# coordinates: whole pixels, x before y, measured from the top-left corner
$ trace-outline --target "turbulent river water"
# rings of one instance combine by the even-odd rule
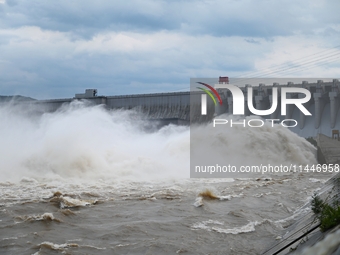
[[[331,175],[323,173],[294,173],[263,175],[259,174],[243,178],[189,179],[190,133],[197,131],[188,127],[170,125],[159,129],[144,120],[136,113],[129,111],[108,111],[99,106],[93,107],[78,102],[64,107],[56,112],[42,114],[36,110],[8,104],[0,106],[0,130],[1,134],[0,153],[0,254],[223,254],[258,254],[275,241],[283,238],[287,229],[297,218],[311,209],[302,207],[310,200],[313,194]],[[219,138],[224,137],[230,142],[218,143],[218,151],[222,149],[234,164],[260,162],[269,158],[270,162],[293,164],[315,164],[315,148],[303,139],[283,128],[277,128],[252,130],[242,129],[216,134]],[[202,132],[203,126],[198,131],[203,143],[207,142],[204,137],[212,132]],[[234,152],[243,153],[243,157],[236,157]],[[261,149],[255,146],[260,143]]]

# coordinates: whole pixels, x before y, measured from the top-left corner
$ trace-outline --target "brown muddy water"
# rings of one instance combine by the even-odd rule
[[[32,114],[26,109],[11,105],[0,106],[0,132],[2,136],[0,147],[0,254],[209,254],[259,254],[274,242],[284,237],[288,228],[296,219],[311,210],[302,206],[310,201],[312,195],[331,175],[323,173],[293,173],[270,175],[257,174],[247,178],[189,179],[190,133],[189,127],[168,126],[158,130],[151,129],[136,113],[120,111],[109,112],[100,107],[90,107],[83,103],[74,103],[54,113]],[[244,129],[227,130],[211,136],[211,130],[202,131],[202,126],[197,137],[202,138],[202,146],[207,146],[208,140],[214,144],[211,148],[221,151],[236,165],[257,162],[296,164],[315,164],[315,148],[303,139],[282,128],[250,130]],[[219,139],[219,143],[214,143],[214,138]]]
[[[133,182],[117,183],[105,181],[89,184],[38,182],[32,179],[24,179],[18,183],[4,182],[0,184],[1,199],[0,216],[0,254],[7,254],[258,254],[276,240],[281,239],[286,230],[297,218],[311,209],[300,209],[310,198],[316,188],[326,180],[315,174],[298,174],[293,176],[279,176],[271,179],[225,180],[191,180],[163,183],[139,183]],[[215,195],[214,199],[201,195],[208,190]]]

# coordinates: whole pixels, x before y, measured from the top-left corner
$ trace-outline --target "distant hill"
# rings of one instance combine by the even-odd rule
[[[3,102],[7,102],[12,101],[12,100],[17,102],[20,101],[33,101],[37,100],[29,97],[27,97],[18,95],[10,96],[1,96],[0,94],[0,103]]]

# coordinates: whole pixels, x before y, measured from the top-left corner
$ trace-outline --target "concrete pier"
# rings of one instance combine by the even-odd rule
[[[336,117],[338,113],[339,107],[339,88],[337,84],[340,82],[336,79],[334,79],[333,82],[332,86],[332,90],[333,91],[329,92],[330,104],[331,124],[331,128],[334,128],[336,124]]]
[[[319,134],[317,138],[318,150],[318,162],[321,164],[340,164],[340,141],[337,139],[332,139],[332,137],[329,137],[322,134]]]

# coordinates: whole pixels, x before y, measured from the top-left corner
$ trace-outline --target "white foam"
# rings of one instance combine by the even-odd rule
[[[23,177],[20,182],[25,183],[38,183],[38,181],[32,178],[27,177]]]
[[[262,128],[255,128],[245,127],[242,125],[236,125],[232,127],[229,125],[218,125],[215,127],[211,124],[191,129],[191,146],[195,148],[191,153],[191,157],[196,157],[198,162],[203,154],[210,158],[214,162],[225,162],[226,165],[236,166],[236,169],[240,169],[240,166],[254,166],[267,165],[276,166],[281,164],[285,166],[296,165],[316,164],[316,148],[305,139],[293,133],[288,129],[276,124],[272,128],[272,124],[266,123]],[[218,118],[226,119],[230,122],[231,120],[235,121],[238,117],[227,115],[222,115]],[[244,180],[249,176],[246,175],[238,177],[237,180]],[[248,120],[255,116],[246,117]]]
[[[73,198],[66,196],[61,196],[60,199],[60,207],[61,209],[65,208],[80,207],[96,204],[97,200],[82,200]]]
[[[108,180],[130,180],[139,181],[183,179],[189,177],[190,136],[203,151],[209,148],[210,155],[221,155],[228,164],[237,166],[262,164],[266,162],[276,164],[282,162],[286,164],[310,164],[315,162],[315,148],[303,138],[299,137],[287,129],[280,126],[275,127],[251,128],[236,127],[232,128],[221,127],[214,129],[211,124],[190,128],[170,125],[156,131],[149,131],[143,117],[132,111],[108,111],[100,106],[91,107],[81,102],[74,102],[65,106],[56,112],[39,115],[30,113],[25,109],[11,105],[0,106],[0,132],[2,136],[0,147],[2,158],[0,162],[0,174],[10,180],[21,181],[25,183],[32,183],[36,181],[67,180],[75,182],[82,180],[91,181]],[[234,181],[232,178],[223,181]]]
[[[6,238],[1,239],[3,240],[16,240],[19,238],[17,237],[10,237]]]
[[[283,228],[285,228],[289,226],[295,222],[299,217],[306,214],[312,210],[308,207],[304,208],[301,208],[297,210],[290,216],[286,218],[279,220],[275,221],[274,224],[277,224]]]
[[[255,230],[255,226],[261,223],[257,222],[250,222],[246,225],[239,227],[228,229],[216,227],[212,227],[212,231],[213,230],[220,233],[231,234],[238,234],[243,233],[254,232]]]
[[[66,248],[77,247],[79,247],[79,245],[75,243],[56,244],[55,244],[51,242],[45,241],[47,242],[43,242],[39,245],[40,247],[43,246],[49,248],[53,250],[57,250],[62,251]]]
[[[232,228],[225,228],[220,226],[225,226],[225,223],[220,221],[210,219],[210,220],[195,223],[190,228],[194,230],[201,229],[209,231],[214,231],[219,233],[230,234],[234,234],[234,235],[242,233],[246,233],[255,231],[255,226],[261,224],[261,222],[250,222],[244,226]]]
[[[17,218],[22,220],[25,221],[32,221],[30,220],[39,221],[55,221],[60,222],[60,220],[54,217],[55,216],[51,213],[44,213],[41,215],[31,215],[17,216]],[[19,223],[21,222],[16,222]]]
[[[193,205],[196,207],[200,207],[204,205],[203,200],[203,198],[201,197],[197,197]]]
[[[313,178],[309,178],[309,181],[313,183],[318,183],[316,182],[324,183],[328,180],[324,180]]]
[[[82,103],[76,102],[56,112],[37,116],[25,114],[23,109],[16,108],[12,106],[0,106],[0,132],[2,136],[0,147],[2,158],[0,162],[0,174],[10,180],[19,181],[22,176],[27,176],[20,181],[28,183],[44,179],[50,180],[75,179],[91,180],[108,179],[122,180],[126,179],[140,181],[154,179],[184,178],[189,177],[189,128],[171,125],[157,131],[153,132],[143,130],[146,124],[143,120],[132,112],[116,111],[109,112],[100,107],[89,107]],[[176,161],[176,166],[172,163]]]

